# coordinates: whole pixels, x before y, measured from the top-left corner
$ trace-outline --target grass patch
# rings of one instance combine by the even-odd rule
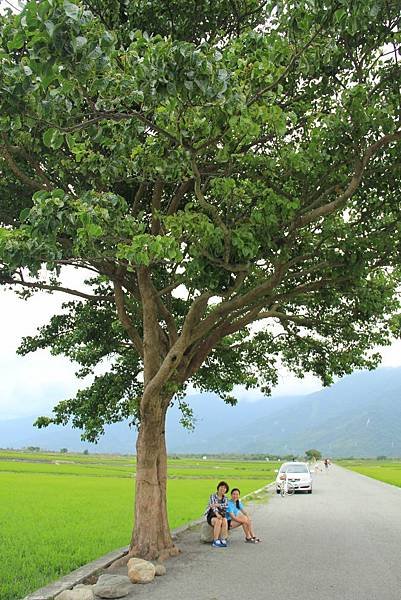
[[[367,476],[396,486],[401,487],[401,461],[385,460],[387,461],[367,460],[358,460],[356,461],[339,461],[339,464],[349,469]]]

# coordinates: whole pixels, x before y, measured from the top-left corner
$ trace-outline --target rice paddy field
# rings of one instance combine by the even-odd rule
[[[129,544],[132,528],[136,458],[127,456],[37,453],[0,451],[0,600],[16,600],[110,551]],[[215,490],[217,482],[222,479],[227,480],[231,487],[239,487],[243,496],[274,480],[277,463],[258,461],[235,461],[211,459],[206,460],[177,458],[168,461],[168,502],[170,527],[174,528],[201,517],[210,493]]]
[[[343,466],[349,469],[370,477],[396,486],[401,487],[401,460],[366,460],[357,460],[337,461]]]

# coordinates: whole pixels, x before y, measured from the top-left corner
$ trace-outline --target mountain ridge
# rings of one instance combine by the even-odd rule
[[[169,453],[238,453],[303,454],[307,449],[316,448],[325,454],[335,457],[345,456],[372,457],[383,455],[396,457],[401,456],[401,368],[385,368],[370,372],[358,372],[344,378],[328,388],[303,396],[291,396],[273,397],[250,401],[240,401],[236,407],[231,407],[212,394],[194,394],[188,397],[187,401],[193,409],[196,422],[194,432],[186,431],[179,423],[179,411],[176,405],[170,409],[167,419],[167,444]],[[80,432],[68,426],[64,427],[51,426],[46,429],[38,430],[31,425],[36,417],[0,421],[0,447],[18,448],[35,446],[50,450],[58,450],[64,447],[72,451],[82,451],[130,454],[135,452],[136,431],[123,422],[107,426],[106,433],[96,445],[80,441]]]

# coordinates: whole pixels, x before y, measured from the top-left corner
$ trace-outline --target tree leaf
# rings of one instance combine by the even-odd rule
[[[80,9],[81,8],[77,5],[72,3],[67,0],[64,0],[63,7],[66,15],[73,20],[76,21],[79,19]]]
[[[52,128],[48,128],[43,135],[43,140],[46,146],[53,149],[57,149],[61,147],[64,141],[64,136],[58,129]]]
[[[9,50],[14,50],[22,48],[25,42],[25,36],[22,32],[18,32],[12,39],[7,42],[7,46]]]

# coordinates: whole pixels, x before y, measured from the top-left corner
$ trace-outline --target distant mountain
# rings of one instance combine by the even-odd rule
[[[167,422],[167,445],[170,453],[253,453],[301,454],[308,448],[316,448],[330,456],[345,456],[374,457],[380,455],[401,456],[401,368],[375,370],[371,372],[359,372],[344,378],[331,387],[306,396],[296,396],[265,398],[252,402],[242,401],[235,407],[231,407],[212,395],[204,394],[190,396],[186,399],[193,409],[196,420],[195,432],[185,431],[179,423],[179,409],[174,406],[169,412]],[[131,453],[135,451],[136,431],[124,423],[109,426],[97,445],[80,442],[80,432],[69,427],[51,427],[40,430],[32,427],[34,417],[0,422],[0,448],[38,446],[44,449],[58,450],[64,446],[72,451]]]
[[[264,398],[251,402],[243,401],[235,407],[226,404],[217,396],[210,394],[195,394],[186,399],[194,411],[196,428],[192,431],[185,430],[180,423],[181,414],[177,406],[173,406],[168,412],[167,423],[167,434],[168,448],[170,452],[193,453],[205,453],[214,437],[220,434],[222,425],[231,428],[240,427],[244,421],[274,414],[279,408],[290,407],[302,401],[303,396]],[[130,428],[126,422],[117,423],[106,427],[105,433],[96,445],[80,441],[80,431],[69,426],[63,427],[54,425],[39,430],[33,426],[36,416],[0,421],[0,448],[19,448],[34,446],[50,450],[58,450],[64,447],[72,451],[81,452],[85,449],[96,452],[131,454],[135,452],[136,428]],[[213,451],[213,442],[210,450]]]
[[[331,387],[303,397],[302,402],[275,412],[273,416],[260,418],[232,431],[226,437],[224,441],[232,447],[236,444],[240,447],[242,452],[272,452],[280,454],[302,453],[309,448],[317,448],[327,455],[338,456],[374,457],[379,455],[394,456],[401,456],[401,369],[381,369],[376,371],[357,373],[343,379]]]
[[[32,446],[47,450],[57,451],[61,448],[66,448],[71,451],[82,452],[87,449],[91,452],[133,454],[135,450],[136,430],[129,427],[127,423],[120,423],[106,427],[108,428],[98,445],[80,441],[81,431],[68,425],[64,427],[52,425],[40,430],[33,426],[36,417],[29,417],[0,421],[0,447],[17,449]]]

